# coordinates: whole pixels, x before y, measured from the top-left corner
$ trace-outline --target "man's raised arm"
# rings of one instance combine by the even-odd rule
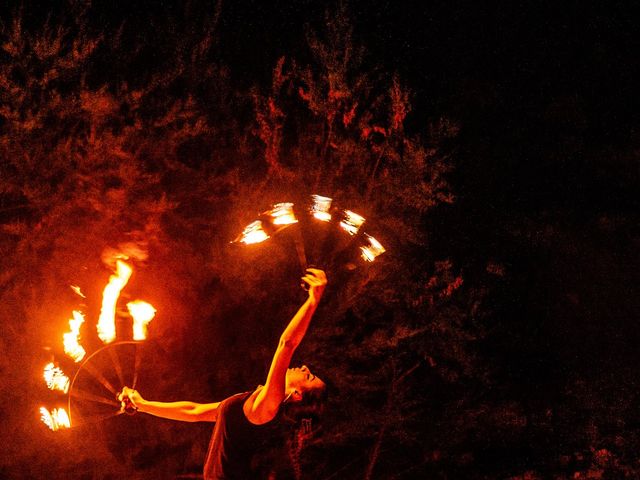
[[[273,358],[264,388],[259,393],[252,405],[251,411],[247,412],[254,423],[263,423],[272,419],[276,414],[286,395],[285,388],[286,373],[294,352],[301,342],[305,335],[311,319],[323,294],[327,281],[325,273],[321,270],[309,268],[302,279],[309,287],[309,296],[291,320],[282,334],[276,351]]]
[[[280,344],[284,344],[290,348],[295,350],[301,342],[306,332],[312,316],[315,311],[324,291],[327,281],[325,273],[321,270],[315,269],[307,269],[307,274],[301,279],[309,285],[309,296],[305,302],[291,320],[282,334],[280,340]]]

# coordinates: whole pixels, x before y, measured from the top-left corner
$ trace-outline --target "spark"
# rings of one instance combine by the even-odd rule
[[[86,297],[82,292],[80,287],[75,285],[70,285],[70,288],[78,295],[83,298],[87,298]]]

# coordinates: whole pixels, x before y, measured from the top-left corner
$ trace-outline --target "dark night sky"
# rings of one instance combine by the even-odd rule
[[[431,245],[441,258],[452,257],[471,283],[486,260],[504,265],[509,277],[491,301],[491,329],[480,347],[489,358],[496,380],[495,391],[486,394],[517,401],[534,412],[539,405],[563,404],[568,385],[576,379],[587,383],[596,409],[618,404],[620,396],[637,403],[639,330],[637,324],[640,301],[638,282],[640,152],[640,97],[637,93],[640,42],[631,2],[492,2],[446,1],[405,2],[352,0],[348,3],[356,39],[366,47],[365,65],[375,66],[383,73],[396,72],[411,90],[413,109],[405,124],[409,132],[424,132],[441,117],[449,118],[461,128],[449,154],[455,167],[449,177],[457,200],[424,217],[424,230],[429,232]],[[305,61],[308,53],[304,46],[305,31],[323,26],[326,3],[308,0],[263,2],[256,0],[222,2],[217,37],[222,62],[227,63],[232,82],[244,89],[269,83],[276,59],[284,55]],[[182,20],[182,2],[131,2],[115,6],[108,2],[93,2],[90,28],[112,31],[125,21],[124,36],[143,38],[159,47],[142,53],[140,71],[169,60],[160,55],[171,30],[194,28]],[[35,23],[48,14],[64,16],[62,7],[35,8],[36,3],[24,2],[24,14]],[[491,460],[491,453],[477,454],[481,471]],[[621,429],[638,429],[640,417],[634,416]],[[208,2],[190,2],[194,12],[210,8]],[[4,24],[15,10],[4,6],[0,11]],[[102,75],[121,75],[105,64]]]

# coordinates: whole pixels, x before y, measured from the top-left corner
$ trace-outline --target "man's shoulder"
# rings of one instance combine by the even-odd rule
[[[279,406],[274,409],[267,408],[267,405],[264,401],[259,404],[255,403],[259,401],[259,396],[262,386],[258,386],[253,392],[250,392],[243,403],[243,413],[248,422],[255,426],[262,426],[272,421],[276,417],[279,410]]]

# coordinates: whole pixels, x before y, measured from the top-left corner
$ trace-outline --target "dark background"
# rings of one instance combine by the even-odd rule
[[[373,264],[348,273],[329,261],[330,287],[299,359],[320,370],[335,387],[324,421],[296,454],[275,452],[277,478],[633,478],[639,476],[638,444],[638,220],[639,152],[638,39],[631,2],[351,2],[343,4],[305,1],[289,2],[52,2],[45,8],[33,2],[2,6],[0,222],[2,226],[3,426],[8,445],[0,458],[0,475],[9,478],[173,478],[200,471],[211,426],[122,416],[60,432],[49,432],[38,420],[37,408],[61,401],[41,386],[40,371],[52,353],[71,372],[74,368],[59,351],[68,316],[79,300],[66,287],[76,283],[85,290],[88,326],[98,317],[100,292],[110,273],[100,259],[105,249],[136,244],[149,255],[137,264],[126,295],[147,300],[158,308],[138,386],[149,399],[212,401],[262,382],[278,334],[303,298],[295,280],[297,266],[288,238],[251,251],[231,250],[227,243],[267,205],[318,191],[363,214],[389,251]],[[407,94],[408,112],[398,127],[390,91],[396,81]],[[316,36],[338,56],[322,59],[313,43]],[[302,97],[315,82],[319,98],[314,106]],[[83,336],[87,347],[100,348],[88,327]],[[354,124],[339,120],[356,103]],[[429,152],[425,167],[418,146]],[[275,68],[283,56],[283,76]]]

